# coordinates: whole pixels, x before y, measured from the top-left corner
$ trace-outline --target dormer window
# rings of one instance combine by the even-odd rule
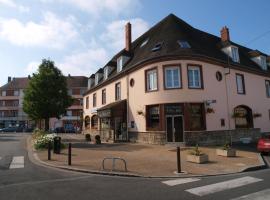
[[[230,45],[230,46],[225,47],[221,50],[230,57],[233,61],[234,62],[235,62],[239,63],[240,61],[239,56],[238,47]]]
[[[180,47],[183,48],[191,48],[190,44],[186,41],[183,41],[179,40],[177,41]]]
[[[100,73],[96,73],[95,76],[95,85],[98,85],[99,82],[102,77],[102,74]]]
[[[231,57],[234,62],[239,62],[239,57],[238,48],[233,46],[231,48]]]
[[[127,62],[129,59],[129,57],[127,56],[122,56],[124,55],[120,56],[117,60],[117,72],[121,72],[122,71],[124,66]]]
[[[263,70],[267,70],[267,66],[266,57],[264,56],[260,56],[261,66]]]
[[[151,51],[154,52],[159,51],[160,50],[162,46],[162,42],[157,43],[154,47],[153,47]]]
[[[108,73],[109,69],[108,67],[105,67],[104,72],[104,79],[105,81],[108,77]]]
[[[149,39],[150,38],[147,38],[147,39],[143,41],[143,43],[139,46],[142,47],[144,46],[148,43]]]

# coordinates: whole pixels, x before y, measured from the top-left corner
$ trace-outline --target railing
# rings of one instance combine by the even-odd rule
[[[110,171],[115,171],[115,164],[117,160],[122,161],[124,163],[125,171],[126,173],[127,171],[127,165],[125,159],[118,157],[107,157],[103,159],[102,164],[102,170],[105,170],[105,161],[108,160],[112,160],[112,170]]]

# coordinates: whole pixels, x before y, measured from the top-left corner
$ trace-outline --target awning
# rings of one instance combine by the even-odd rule
[[[104,106],[98,109],[97,112],[98,117],[103,118],[107,117],[111,117],[113,112],[113,110],[118,109],[118,110],[121,109],[126,109],[126,100],[120,100],[122,101],[117,101]]]

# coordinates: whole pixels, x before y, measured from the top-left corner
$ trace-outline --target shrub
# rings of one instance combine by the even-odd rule
[[[53,140],[55,136],[56,138],[56,134],[50,134],[44,131],[37,129],[35,129],[33,133],[33,136],[32,136],[34,140],[34,148],[37,149],[46,149],[48,148],[48,144],[50,141],[53,147]]]
[[[86,134],[85,137],[86,141],[91,141],[91,137],[90,134]]]
[[[95,138],[95,143],[97,144],[101,144],[101,140],[100,135],[96,135]]]
[[[231,147],[229,143],[227,142],[223,145],[222,149],[224,150],[228,150],[232,148]]]
[[[195,148],[191,151],[189,153],[192,155],[199,156],[203,155],[202,151],[199,150],[199,148],[198,143]]]

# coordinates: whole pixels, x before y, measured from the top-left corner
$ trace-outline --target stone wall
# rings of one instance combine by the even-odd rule
[[[166,142],[166,136],[165,132],[161,131],[157,132],[129,132],[129,140],[132,142],[136,142],[150,144],[159,144],[159,145],[167,143]]]
[[[229,130],[212,131],[205,131],[185,132],[184,137],[185,135],[185,143],[188,145],[197,145],[195,144],[202,145],[223,145],[227,142],[230,143],[232,139],[233,144],[234,143],[239,142],[245,138],[250,138],[251,142],[255,142],[260,138],[261,134],[260,129],[237,129],[235,130],[227,131]]]

